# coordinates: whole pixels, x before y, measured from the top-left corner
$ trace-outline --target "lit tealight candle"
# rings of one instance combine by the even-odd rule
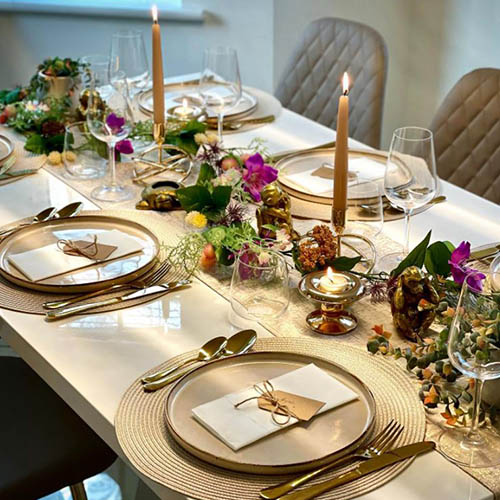
[[[334,273],[330,267],[327,269],[327,273],[320,278],[319,285],[320,290],[326,293],[339,293],[344,291],[348,283],[347,279],[343,274]]]
[[[188,105],[188,101],[185,97],[182,102],[182,106],[179,106],[174,109],[174,114],[183,119],[191,117],[195,112],[195,108],[192,107]]]

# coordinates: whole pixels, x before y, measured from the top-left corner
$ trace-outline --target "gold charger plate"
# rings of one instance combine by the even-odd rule
[[[203,102],[201,97],[198,92],[199,87],[198,82],[181,82],[177,83],[169,83],[164,85],[165,101],[165,109],[167,110],[178,106],[182,106],[182,100],[185,96],[195,103],[198,107],[203,108]],[[241,100],[238,104],[224,115],[227,118],[236,119],[247,115],[251,113],[257,108],[258,100],[246,87],[244,87]],[[141,111],[149,115],[153,114],[153,92],[151,88],[140,93],[138,97],[138,103]],[[207,110],[208,119],[216,118],[215,114]]]
[[[195,456],[213,465],[240,472],[259,474],[279,474],[303,471],[322,465],[335,457],[343,456],[360,445],[372,428],[375,412],[375,401],[369,389],[356,377],[335,363],[308,355],[289,352],[254,352],[244,355],[220,360],[198,368],[179,381],[170,392],[165,404],[165,417],[168,428],[177,443]],[[323,413],[306,423],[299,423],[279,431],[237,451],[233,451],[192,417],[192,408],[281,375],[312,363],[358,394],[359,399]]]
[[[333,199],[332,195],[333,187],[320,193],[313,193],[289,176],[310,171],[314,171],[322,167],[323,164],[333,164],[335,152],[335,148],[326,148],[313,151],[306,151],[291,155],[282,159],[275,164],[275,168],[279,169],[278,181],[282,188],[287,192],[293,196],[307,201],[329,205],[331,205]],[[369,179],[382,183],[385,171],[385,167],[387,159],[387,153],[378,151],[370,151],[351,149],[349,151],[349,159],[367,158],[380,166],[375,173],[370,173]],[[350,175],[365,179],[368,179],[367,174],[350,168]],[[333,177],[333,169],[331,171]]]
[[[63,294],[68,293],[80,293],[89,292],[105,288],[110,286],[129,282],[148,271],[156,262],[160,247],[159,241],[151,231],[138,223],[116,217],[97,215],[81,215],[74,218],[56,219],[34,224],[21,229],[3,240],[0,244],[0,274],[7,280],[21,287],[44,292]],[[94,264],[78,270],[36,282],[30,281],[14,266],[8,260],[9,255],[23,252],[54,243],[61,239],[80,239],[88,234],[113,229],[118,230],[140,242],[143,249],[142,252]]]

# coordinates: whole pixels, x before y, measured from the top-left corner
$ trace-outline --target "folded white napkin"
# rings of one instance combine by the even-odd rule
[[[331,176],[328,178],[312,175],[320,166],[287,176],[289,180],[295,184],[304,188],[312,194],[332,193],[333,189],[333,165],[324,164],[323,167],[331,171]],[[385,172],[385,166],[384,164],[365,157],[349,158],[349,172],[356,175],[359,178],[370,180],[382,179]]]
[[[7,259],[28,278],[33,281],[38,281],[73,271],[96,264],[96,262],[86,257],[80,256],[68,255],[58,248],[57,242],[40,248],[16,254],[10,255]],[[112,260],[141,251],[142,247],[134,238],[118,230],[114,229],[109,231],[105,231],[88,234],[83,237],[72,237],[72,239],[79,240],[93,241],[94,234],[97,234],[97,242],[103,244],[112,245],[117,247],[106,260]],[[61,239],[67,239],[67,236],[61,236]]]
[[[258,408],[256,399],[250,401],[235,409],[234,405],[248,398],[258,395],[252,386],[242,391],[230,394],[218,399],[199,406],[192,410],[193,417],[228,446],[235,451],[277,431],[295,424],[299,421],[292,417],[286,425],[280,426],[273,421],[270,412]],[[312,363],[303,367],[270,380],[275,390],[280,390],[327,403],[317,412],[319,414],[358,398],[357,394]]]

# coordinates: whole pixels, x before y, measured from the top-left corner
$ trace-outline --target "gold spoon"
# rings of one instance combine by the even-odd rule
[[[257,338],[257,333],[252,329],[240,331],[229,338],[222,352],[212,360],[231,356],[243,354],[252,348]],[[192,368],[186,368],[178,373],[158,379],[154,382],[148,383],[143,386],[145,390],[149,392],[160,389],[191,372]]]
[[[50,219],[54,217],[57,211],[56,207],[50,207],[43,210],[32,218],[30,222],[23,223],[19,225],[1,232],[0,231],[0,236],[3,237],[16,231],[22,228],[30,225],[36,223],[45,221]]]
[[[143,384],[152,383],[167,376],[183,366],[189,365],[198,362],[207,362],[222,353],[227,343],[227,338],[221,336],[212,339],[205,343],[200,349],[195,357],[190,358],[178,365],[166,370],[162,370],[150,375],[144,377],[140,380]]]
[[[65,206],[57,211],[55,215],[55,218],[66,218],[76,216],[80,213],[83,208],[83,203],[81,202],[74,202]]]

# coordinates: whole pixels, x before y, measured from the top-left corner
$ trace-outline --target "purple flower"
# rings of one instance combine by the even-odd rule
[[[470,243],[463,241],[452,253],[449,261],[448,261],[453,279],[457,284],[461,285],[465,281],[466,281],[471,290],[477,292],[482,292],[482,281],[487,277],[483,274],[476,270],[466,266],[465,264],[470,255]]]
[[[261,201],[261,197],[260,192],[264,186],[276,180],[279,172],[271,166],[265,164],[261,154],[257,153],[247,158],[245,162],[245,169],[243,175],[244,184],[243,189],[250,194],[253,199],[258,202]]]
[[[129,139],[125,139],[120,141],[116,144],[116,150],[123,154],[132,154],[134,151],[132,144],[132,143]]]
[[[110,130],[113,135],[115,135],[121,132],[123,127],[125,124],[125,119],[117,116],[116,114],[112,113],[107,116],[106,120],[106,124],[107,126]]]

